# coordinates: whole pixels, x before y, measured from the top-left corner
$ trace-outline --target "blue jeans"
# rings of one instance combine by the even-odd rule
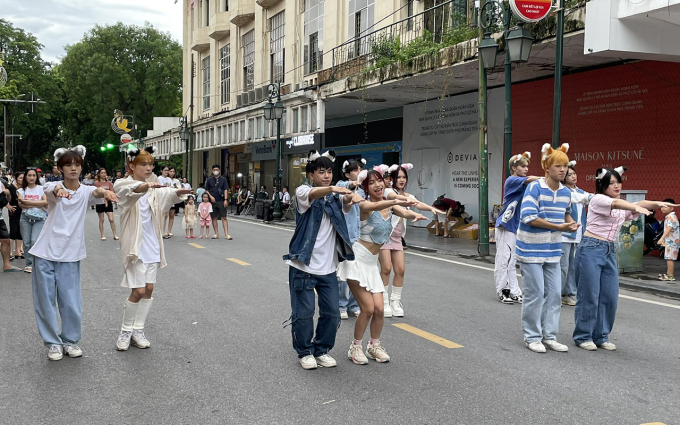
[[[575,310],[575,328],[573,334],[574,341],[578,344],[591,341],[598,345],[609,341],[609,335],[613,327],[618,303],[619,285],[619,280],[614,243],[588,237],[584,237],[578,248],[576,258],[576,275],[579,293]]]
[[[39,332],[46,346],[54,345],[75,344],[81,339],[81,325],[82,307],[80,262],[59,262],[47,260],[39,257],[35,257],[32,273],[32,281],[34,308]],[[62,325],[62,331],[60,334],[57,314],[57,302]]]
[[[31,220],[22,212],[20,219],[20,228],[24,245],[25,259],[25,263],[26,267],[32,267],[33,263],[33,257],[29,252],[32,247],[36,242],[46,220]]]
[[[522,324],[525,342],[530,343],[544,340],[555,340],[558,332],[561,306],[560,287],[560,263],[550,263],[534,264],[519,262],[523,283]]]
[[[335,272],[327,275],[313,275],[289,266],[289,286],[292,312],[291,321],[293,346],[300,358],[311,354],[317,357],[328,353],[334,346],[337,331],[340,325],[340,314],[338,308],[338,280]],[[314,327],[315,301],[315,289],[318,296],[319,316],[315,336]]]
[[[575,296],[577,292],[577,286],[575,270],[575,257],[578,244],[575,243],[563,242],[562,247],[562,255],[560,263],[561,271],[561,296]]]
[[[354,312],[359,310],[359,306],[352,293],[349,289],[346,281],[338,280],[339,296],[339,307],[340,311],[345,311]]]

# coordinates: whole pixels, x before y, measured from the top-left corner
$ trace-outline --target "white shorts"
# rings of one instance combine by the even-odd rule
[[[147,283],[156,284],[156,276],[159,263],[144,263],[139,260],[127,268],[126,269],[121,286],[132,289],[145,287]]]
[[[445,213],[436,213],[436,218],[438,222],[444,223],[446,222],[447,214]]]

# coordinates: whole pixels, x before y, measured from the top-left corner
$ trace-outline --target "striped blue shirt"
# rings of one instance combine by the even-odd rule
[[[571,191],[560,183],[558,190],[554,192],[547,184],[544,177],[527,185],[521,205],[520,216],[520,224],[517,234],[517,239],[515,252],[518,261],[526,263],[559,263],[562,251],[562,232],[529,225],[533,221],[540,218],[554,224],[563,224],[565,220],[565,215],[571,212]]]

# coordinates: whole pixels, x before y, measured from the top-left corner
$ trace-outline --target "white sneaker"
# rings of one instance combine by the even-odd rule
[[[132,344],[141,349],[145,349],[150,347],[150,343],[146,337],[143,331],[144,330],[134,330],[132,334],[131,341]]]
[[[359,365],[363,365],[368,364],[368,360],[365,355],[361,346],[352,343],[348,352],[348,358],[355,364]]]
[[[605,342],[596,346],[598,347],[608,351],[615,351],[616,349],[616,345],[610,342]]]
[[[72,358],[81,357],[83,354],[82,350],[78,345],[72,344],[68,344],[63,346],[63,350],[68,356]]]
[[[565,345],[560,343],[555,340],[547,340],[543,339],[542,344],[548,348],[549,348],[554,351],[561,352],[567,352],[569,348]]]
[[[300,359],[300,363],[303,369],[309,370],[314,369],[316,369],[318,365],[317,364],[316,360],[313,355],[308,355]]]
[[[374,345],[369,343],[367,350],[367,357],[381,363],[390,361],[390,358],[385,349],[380,343]]]
[[[403,304],[402,306],[401,300],[392,300],[390,303],[390,307],[392,312],[392,316],[395,317],[404,317]]]
[[[347,311],[340,310],[340,316],[342,320],[345,320],[349,318]]]
[[[51,345],[49,348],[48,355],[48,359],[52,361],[57,361],[62,359],[63,357],[63,350],[62,346],[58,345]]]
[[[117,340],[116,347],[118,351],[127,351],[129,348],[132,335],[132,331],[121,331]]]
[[[507,304],[513,304],[514,302],[511,297],[509,289],[504,289],[499,293],[497,294],[498,298],[499,298],[500,302]]]
[[[597,346],[591,341],[587,341],[576,345],[578,346],[578,347],[588,351],[593,351],[597,350]]]
[[[562,301],[562,305],[573,306],[577,305],[576,304],[576,300],[575,296],[562,296],[561,301]]]
[[[523,296],[521,295],[515,295],[510,297],[513,302],[513,303],[517,303],[522,304],[523,302]]]
[[[358,309],[350,313],[352,316],[357,317],[359,316],[361,312],[360,309]]]
[[[546,349],[544,345],[539,341],[538,341],[530,343],[526,343],[526,346],[532,351],[538,353],[545,353]]]
[[[384,304],[384,317],[387,318],[391,317],[393,316],[393,312],[389,304],[388,302],[388,304]]]
[[[335,359],[328,354],[323,355],[315,358],[317,365],[319,366],[328,368],[337,366],[337,363]]]

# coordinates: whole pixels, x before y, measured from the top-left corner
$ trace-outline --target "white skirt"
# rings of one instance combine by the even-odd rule
[[[355,260],[341,262],[337,270],[337,275],[339,279],[344,281],[351,280],[359,282],[359,285],[372,293],[380,293],[384,292],[384,286],[381,278],[378,260],[378,254],[374,255],[361,243],[357,242],[352,246],[355,256]]]

